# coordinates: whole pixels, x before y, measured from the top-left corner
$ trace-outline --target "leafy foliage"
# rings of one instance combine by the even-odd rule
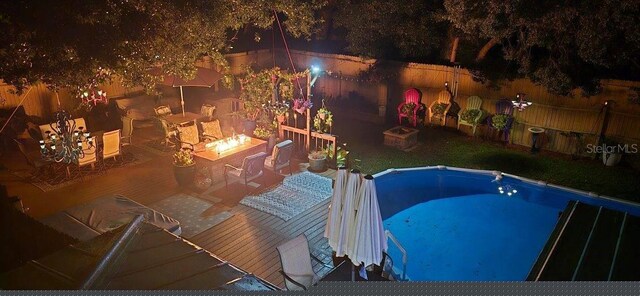
[[[503,130],[506,128],[508,120],[509,120],[510,116],[506,114],[494,114],[491,119],[491,123],[493,127],[499,130]]]
[[[333,117],[332,112],[325,108],[326,107],[321,107],[317,112],[314,118],[313,124],[316,131],[323,133],[330,132],[332,124],[333,124]]]
[[[433,106],[431,111],[432,111],[435,116],[443,116],[448,104],[444,103],[438,103]]]
[[[190,151],[186,149],[184,149],[174,153],[173,157],[174,161],[174,165],[180,167],[185,167],[190,166],[194,164],[194,158]]]
[[[466,110],[465,110],[461,113],[460,118],[466,122],[473,123],[477,123],[478,117],[480,115],[481,111],[478,109],[468,109]]]
[[[401,109],[402,114],[404,114],[408,117],[412,117],[417,106],[415,103],[406,103],[408,104],[404,104]]]
[[[122,77],[127,85],[142,85],[150,89],[162,78],[147,71],[152,67],[161,66],[163,73],[193,79],[196,72],[195,62],[206,56],[210,57],[210,62],[228,69],[223,54],[234,40],[233,34],[246,27],[268,28],[273,24],[275,11],[284,17],[284,25],[288,33],[296,37],[310,37],[319,21],[314,16],[314,12],[325,3],[321,1],[287,0],[265,1],[185,0],[116,0],[94,1],[62,0],[54,4],[26,1],[4,1],[0,3],[0,64],[0,78],[20,89],[39,81],[46,83],[51,87],[82,86],[91,81],[99,68],[107,69]],[[225,80],[230,81],[228,75]]]

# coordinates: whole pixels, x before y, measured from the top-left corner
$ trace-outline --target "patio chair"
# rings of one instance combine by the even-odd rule
[[[172,147],[176,145],[170,140],[174,137],[176,133],[175,129],[165,120],[161,118],[158,118],[161,127],[164,134],[164,137],[161,143],[162,144],[163,144],[167,147]]]
[[[121,135],[120,137],[121,129],[103,133],[103,147],[102,151],[103,161],[103,166],[105,163],[107,158],[112,158],[117,161],[117,157],[121,155],[121,141],[120,143]]]
[[[71,177],[71,173],[70,168],[73,164],[74,165],[79,169],[85,166],[91,166],[91,171],[95,170],[95,165],[97,162],[97,150],[95,146],[91,147],[83,148],[84,153],[84,157],[80,158],[72,163],[72,164],[67,165],[66,169],[67,173],[67,177]]]
[[[156,116],[161,117],[172,114],[172,112],[169,106],[161,105],[162,106],[155,107],[154,110]]]
[[[326,264],[310,252],[308,241],[304,233],[275,248],[277,249],[282,267],[280,273],[284,276],[285,286],[288,290],[306,290],[310,287],[318,283],[321,279],[313,270],[311,259],[314,259],[325,266],[333,269],[334,267]]]
[[[176,126],[177,134],[177,139],[179,143],[180,149],[189,149],[195,151],[197,145],[201,143],[200,138],[198,132],[197,124],[193,123],[191,125],[185,126]]]
[[[201,109],[200,114],[208,120],[212,120],[216,107],[209,104],[203,104],[201,107]]]
[[[265,159],[266,159],[267,155],[264,151],[256,154],[245,157],[242,164],[240,168],[235,167],[229,164],[225,164],[224,170],[225,186],[228,189],[229,180],[233,180],[243,182],[246,188],[248,188],[248,183],[262,176],[263,175]]]
[[[294,147],[294,143],[290,140],[286,140],[279,143],[274,146],[273,150],[271,155],[265,158],[265,169],[272,171],[276,176],[282,168],[288,167],[289,171],[289,175],[292,175],[291,161],[291,157],[293,153]]]
[[[458,114],[458,120],[457,129],[459,130],[461,125],[472,126],[472,135],[475,135],[477,125],[478,125],[483,115],[481,108],[482,103],[482,99],[477,96],[470,96],[467,100],[467,105],[465,110],[461,110]],[[468,110],[478,110],[479,112],[477,116],[471,121],[467,121],[462,119],[461,115]]]
[[[29,153],[22,142],[16,139],[13,139],[17,145],[20,152],[23,156],[28,165],[34,170],[32,175],[36,176],[41,174],[45,170],[51,167],[51,163],[36,156],[35,153]]]
[[[411,89],[406,90],[404,94],[404,102],[398,105],[397,109],[398,113],[399,124],[402,124],[402,119],[406,117],[410,122],[412,122],[414,127],[417,126],[418,117],[420,112],[424,108],[421,102],[421,96],[420,91],[414,88],[409,88]],[[406,113],[402,111],[405,105],[410,104],[410,103],[415,104],[415,106],[410,114],[406,114]]]
[[[120,119],[122,119],[121,141],[121,146],[127,146],[132,144],[133,123],[133,119],[130,118],[130,117],[124,116]]]
[[[501,131],[503,131],[503,140],[508,142],[510,135],[510,130],[513,123],[513,115],[512,117],[513,109],[513,103],[509,100],[505,99],[501,99],[496,102],[495,108],[496,106],[496,112],[494,115],[487,118],[487,124],[491,130],[497,130],[493,126],[493,120],[492,122],[494,116],[499,114],[508,115],[508,117],[505,126]]]
[[[221,129],[220,122],[218,119],[204,122],[200,122],[200,124],[202,128],[202,137],[207,140],[211,141],[218,140],[224,138],[224,136]]]
[[[450,98],[450,94],[446,91],[442,91],[438,94],[438,98],[435,101],[431,103],[428,109],[428,117],[430,124],[435,120],[442,126],[446,125],[446,119],[448,111],[451,107]],[[444,110],[441,114],[434,112],[434,107],[438,104],[445,104],[446,106]]]

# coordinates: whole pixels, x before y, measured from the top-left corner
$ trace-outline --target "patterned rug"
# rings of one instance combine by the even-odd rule
[[[127,150],[118,160],[108,159],[105,164],[102,159],[98,159],[93,171],[90,166],[79,167],[75,166],[70,166],[70,177],[67,177],[66,166],[62,164],[54,164],[53,172],[43,173],[36,175],[28,171],[11,171],[12,174],[21,178],[45,192],[54,190],[65,187],[101,176],[108,173],[113,169],[137,165],[151,160],[153,158],[145,153],[138,150],[134,147],[126,147]]]
[[[330,197],[332,193],[332,180],[322,176],[305,171],[301,173],[285,178],[282,184],[272,189],[255,196],[248,196],[239,202],[242,204],[279,217],[287,221],[308,209]]]
[[[181,237],[190,238],[220,223],[233,216],[230,212],[224,211],[214,215],[208,216],[202,214],[214,205],[197,198],[183,193],[179,193],[150,205],[150,207],[162,213],[179,221],[181,226],[182,232]]]

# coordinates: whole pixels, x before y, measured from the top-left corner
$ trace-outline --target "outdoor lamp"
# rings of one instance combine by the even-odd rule
[[[320,71],[320,67],[316,65],[312,65],[311,68],[311,72],[315,74],[318,74]]]

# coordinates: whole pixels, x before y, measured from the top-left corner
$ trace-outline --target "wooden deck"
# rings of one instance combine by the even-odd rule
[[[7,186],[10,195],[22,197],[25,207],[29,208],[28,214],[35,218],[41,218],[62,210],[105,195],[121,194],[146,206],[181,192],[208,200],[219,200],[206,214],[212,215],[224,209],[234,214],[231,218],[193,237],[191,241],[221,258],[234,264],[281,287],[283,286],[283,278],[278,272],[281,268],[276,248],[280,244],[302,233],[307,235],[313,253],[327,264],[331,264],[331,252],[323,235],[330,198],[286,222],[278,217],[238,204],[245,195],[243,188],[238,185],[225,190],[223,181],[216,184],[204,194],[181,190],[174,180],[170,154],[163,155],[142,149],[140,143],[159,136],[151,129],[134,132],[134,147],[129,148],[151,160],[132,166],[109,170],[103,175],[52,191],[44,192],[13,174],[11,172],[28,169],[23,158],[15,151],[4,152],[0,158],[5,169],[0,170],[0,183]],[[321,274],[327,273],[330,269],[314,261],[315,270]],[[276,178],[268,177],[258,182],[271,186],[280,181]],[[335,171],[329,170],[321,174],[331,178],[335,176]],[[305,164],[294,165],[294,171],[304,170]]]
[[[305,234],[309,241],[311,252],[326,264],[332,264],[331,251],[326,240],[323,236],[327,218],[330,200],[329,198],[286,222],[282,219],[273,215],[239,204],[230,210],[235,216],[199,234],[191,239],[192,242],[244,269],[257,275],[278,286],[283,286],[283,276],[278,272],[281,268],[276,247],[292,238],[301,234]],[[314,269],[319,274],[326,274],[330,269],[313,259]],[[335,174],[334,170],[329,170],[322,175],[333,178]]]

